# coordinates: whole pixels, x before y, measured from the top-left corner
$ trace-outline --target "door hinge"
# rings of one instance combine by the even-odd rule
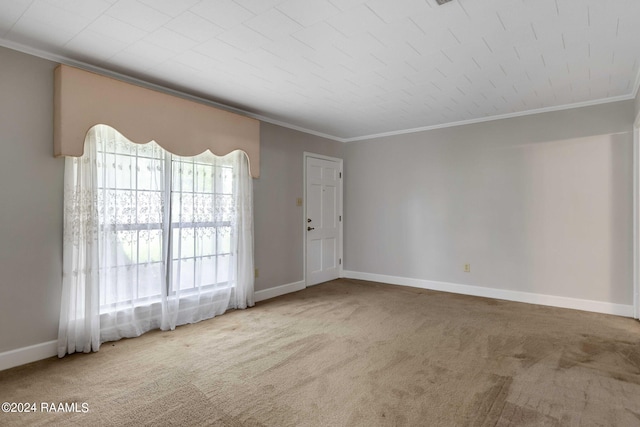
[[[342,216],[340,214],[339,218],[339,222],[343,221],[342,220]]]
[[[339,265],[343,264],[342,263],[341,257],[339,260]]]
[[[339,172],[339,178],[342,178],[342,172]]]

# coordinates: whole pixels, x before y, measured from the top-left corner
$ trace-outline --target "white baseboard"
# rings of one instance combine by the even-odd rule
[[[490,298],[588,311],[628,317],[633,317],[634,313],[633,305],[627,305],[565,297],[531,293],[525,292],[441,282],[384,275],[343,270],[343,277],[353,279],[364,280],[397,285]],[[57,355],[57,340],[8,351],[0,354],[0,371]],[[257,302],[305,289],[305,281],[300,281],[255,292],[255,301]]]
[[[51,341],[0,353],[0,371],[51,357],[57,355],[57,340]],[[305,289],[305,281],[300,281],[255,292],[255,301],[257,302]]]
[[[263,301],[269,299],[279,296],[305,289],[305,281],[300,281],[293,283],[282,285],[267,289],[258,291],[255,292],[255,302]]]
[[[25,364],[51,357],[57,355],[57,340],[46,342],[5,352],[0,353],[0,371]]]
[[[633,305],[628,305],[558,296],[540,294],[518,291],[459,284],[401,277],[351,271],[343,271],[343,277],[348,278],[378,282],[396,285],[400,285],[432,290],[483,297],[557,307],[609,314],[627,317],[633,317]]]

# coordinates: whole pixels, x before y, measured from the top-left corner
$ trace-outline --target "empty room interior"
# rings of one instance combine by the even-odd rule
[[[0,352],[0,425],[440,426],[575,425],[640,426],[640,147],[640,2],[629,0],[85,0],[3,0],[0,4]]]

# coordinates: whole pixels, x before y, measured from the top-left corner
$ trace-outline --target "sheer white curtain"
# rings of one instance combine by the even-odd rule
[[[97,351],[102,342],[137,336],[151,329],[173,329],[178,325],[195,322],[221,314],[230,308],[245,308],[253,305],[253,250],[252,185],[245,153],[237,151],[223,157],[217,157],[208,152],[192,157],[181,157],[170,154],[153,142],[142,144],[133,143],[108,126],[97,125],[87,133],[83,158],[66,158],[63,267],[63,289],[58,346],[59,357],[67,353]]]

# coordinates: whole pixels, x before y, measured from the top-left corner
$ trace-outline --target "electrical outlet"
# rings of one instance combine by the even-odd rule
[[[464,272],[465,272],[469,273],[471,270],[470,264],[464,264]]]
[[[258,278],[259,276],[259,271],[256,267],[255,272],[255,278]]]

